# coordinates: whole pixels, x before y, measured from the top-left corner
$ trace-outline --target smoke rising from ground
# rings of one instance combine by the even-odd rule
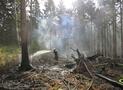
[[[37,41],[39,45],[42,49],[49,49],[53,50],[54,48],[57,49],[60,54],[66,56],[70,56],[72,52],[73,52],[71,48],[76,49],[78,48],[81,52],[87,53],[88,51],[88,46],[89,48],[88,42],[89,44],[88,39],[89,39],[88,36],[89,34],[87,30],[86,29],[84,24],[82,25],[80,25],[80,23],[78,19],[77,18],[77,17],[72,16],[68,14],[63,14],[58,17],[57,16],[52,18],[53,17],[45,18],[39,18],[39,25],[38,30],[35,30],[33,34],[36,38],[37,36]]]

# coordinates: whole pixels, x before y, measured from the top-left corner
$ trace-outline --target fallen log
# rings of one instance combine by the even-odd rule
[[[96,74],[96,76],[105,80],[111,84],[116,87],[118,87],[122,89],[123,89],[123,84],[120,83],[107,77],[101,74]]]

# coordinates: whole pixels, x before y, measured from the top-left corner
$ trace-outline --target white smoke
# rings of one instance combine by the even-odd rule
[[[86,28],[84,28],[85,26],[84,25],[80,25],[79,21],[77,21],[77,17],[72,16],[67,14],[63,14],[65,15],[62,15],[58,17],[57,16],[52,18],[51,17],[47,18],[39,18],[39,25],[38,30],[35,30],[33,34],[34,35],[37,37],[37,41],[41,48],[42,46],[44,50],[45,49],[49,49],[53,50],[55,48],[58,50],[59,54],[63,55],[67,57],[72,56],[70,55],[74,52],[72,52],[71,47],[75,49],[77,49],[78,48],[81,52],[88,53],[88,48],[89,46],[87,45],[88,41],[88,36],[87,36],[89,32],[87,32]]]

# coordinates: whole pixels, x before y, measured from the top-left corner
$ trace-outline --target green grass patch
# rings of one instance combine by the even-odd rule
[[[11,63],[12,62],[16,62],[17,60],[18,54],[20,53],[20,49],[18,47],[12,46],[0,46],[0,67],[6,66],[7,65]]]

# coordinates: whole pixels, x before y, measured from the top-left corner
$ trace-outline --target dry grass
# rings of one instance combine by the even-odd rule
[[[0,49],[0,69],[7,66],[10,66],[10,64],[15,63],[17,60],[18,55],[20,52],[19,48],[10,46],[1,46]]]

